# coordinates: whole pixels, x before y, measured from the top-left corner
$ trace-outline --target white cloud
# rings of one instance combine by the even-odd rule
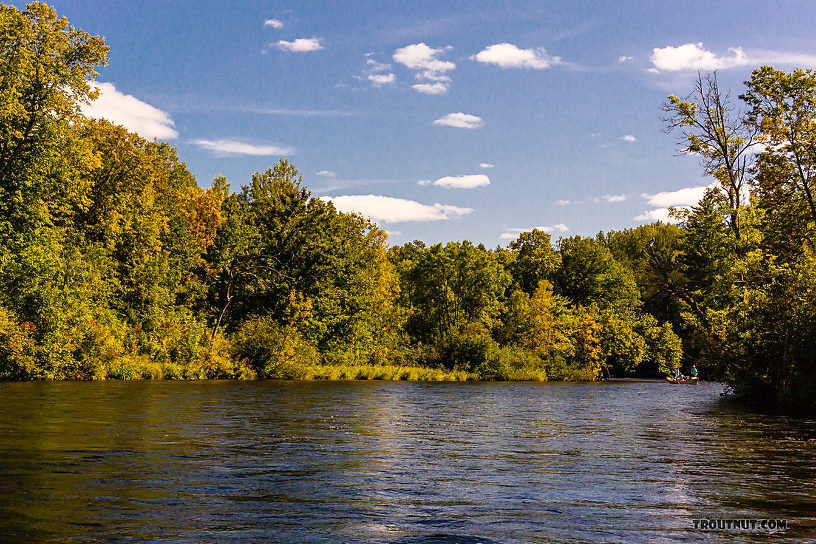
[[[275,29],[279,29],[283,27],[283,23],[279,20],[275,19],[267,19],[264,23],[264,27],[270,27]]]
[[[372,74],[368,75],[368,80],[372,82],[374,86],[379,87],[384,85],[393,83],[395,80],[395,76],[392,72],[387,74]]]
[[[562,223],[550,226],[539,226],[523,228],[511,228],[500,235],[500,239],[515,239],[523,232],[530,232],[534,229],[549,233],[557,232],[562,233],[569,231],[569,227]]]
[[[290,148],[284,148],[272,145],[257,145],[239,141],[226,139],[214,140],[208,140],[201,139],[190,142],[206,149],[222,155],[240,155],[263,156],[277,156],[294,154],[294,150]]]
[[[433,80],[438,80],[438,78],[445,78],[444,73],[455,69],[456,65],[452,62],[439,60],[437,56],[447,48],[434,49],[428,46],[424,43],[420,43],[407,46],[396,50],[393,56],[394,61],[404,65],[409,69],[421,71],[421,77]]]
[[[685,188],[675,191],[662,192],[655,194],[642,194],[641,196],[646,199],[649,205],[657,207],[654,209],[646,211],[642,214],[635,217],[634,220],[645,221],[653,221],[658,220],[668,223],[678,223],[680,220],[669,215],[670,211],[669,208],[684,209],[688,209],[698,203],[704,195],[706,190],[717,187],[717,183],[706,186],[698,186]]]
[[[406,46],[396,50],[392,57],[394,61],[403,65],[412,70],[417,71],[416,79],[436,82],[432,84],[423,82],[412,86],[416,91],[427,94],[443,94],[448,91],[450,78],[446,73],[453,70],[457,67],[453,62],[443,61],[436,57],[450,47],[435,49],[430,47],[424,43],[419,43]]]
[[[700,42],[696,44],[688,43],[677,47],[653,48],[653,54],[650,58],[656,69],[668,71],[691,70],[714,70],[748,64],[747,57],[741,48],[731,48],[732,55],[725,57],[721,57],[703,48],[703,44]]]
[[[419,92],[425,94],[438,95],[448,93],[449,85],[445,83],[437,82],[439,83],[427,84],[429,83],[417,84],[411,86]]]
[[[627,142],[635,142],[636,140],[635,136],[631,135],[626,135],[622,137],[623,140]]]
[[[658,74],[661,72],[655,68],[650,68],[646,70],[649,73]]]
[[[621,202],[626,201],[626,195],[604,195],[600,197],[600,201],[611,203]]]
[[[493,44],[471,58],[481,63],[494,64],[503,68],[513,68],[546,69],[561,62],[560,57],[550,56],[544,48],[532,49],[519,49],[516,45],[509,43]]]
[[[381,63],[369,57],[366,61],[366,69],[364,70],[364,74],[374,87],[379,87],[392,84],[396,79],[395,74],[388,72],[391,68],[391,64]],[[358,79],[362,79],[358,76],[352,76]],[[369,56],[372,54],[368,54],[365,56]]]
[[[472,212],[473,208],[464,208],[436,203],[432,205],[427,205],[411,200],[368,194],[370,195],[347,195],[332,197],[320,197],[323,199],[332,202],[339,211],[359,213],[376,221],[391,223],[421,221],[435,221],[446,220],[462,216]]]
[[[484,162],[479,164],[480,167],[483,168],[487,169],[488,168],[493,168],[494,166],[493,164]]]
[[[280,40],[275,45],[282,50],[292,52],[309,52],[321,50],[323,48],[319,38],[299,38],[292,41]]]
[[[747,54],[741,47],[729,48],[726,55],[718,55],[704,48],[702,42],[681,45],[676,47],[654,48],[650,58],[655,68],[648,71],[713,70],[726,69],[744,66],[768,64],[796,64],[805,67],[811,67],[816,66],[816,56],[812,55],[771,51],[755,51]]]
[[[488,176],[481,174],[475,174],[473,175],[447,176],[440,178],[433,182],[433,185],[450,189],[451,188],[470,189],[491,184]],[[421,186],[428,184],[420,182]]]
[[[92,82],[91,85],[99,90],[99,97],[89,104],[83,104],[81,108],[83,114],[92,118],[103,118],[115,124],[121,125],[130,131],[135,132],[147,139],[172,139],[177,137],[178,133],[174,128],[174,123],[168,114],[132,96],[119,92],[112,83],[102,82]]]
[[[329,177],[333,178],[337,176],[338,175],[334,172],[329,170],[323,170],[316,172],[315,175],[325,177]]]
[[[675,224],[680,222],[680,219],[670,216],[670,209],[665,207],[663,208],[659,208],[647,211],[640,215],[634,217],[635,220],[640,221],[660,221],[667,223]]]
[[[646,199],[650,205],[659,207],[680,206],[689,206],[696,205],[703,197],[707,189],[715,187],[715,185],[700,186],[685,188],[676,191],[662,192],[652,195],[644,193],[641,196]]]
[[[562,206],[566,206],[570,204],[572,202],[569,200],[557,200],[556,203],[557,205]]]
[[[366,62],[370,71],[375,72],[380,72],[392,69],[391,68],[391,65],[386,63],[381,63],[373,59],[369,58]]]
[[[459,112],[457,113],[451,113],[432,122],[436,125],[455,127],[458,128],[474,129],[482,126],[483,122],[482,118],[477,116]]]
[[[634,58],[631,56],[619,56],[618,61],[621,62],[626,62],[631,60]]]

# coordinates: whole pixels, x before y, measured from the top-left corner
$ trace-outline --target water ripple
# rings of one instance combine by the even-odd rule
[[[4,542],[351,542],[370,543],[684,542],[688,541],[801,542],[816,535],[816,422],[739,410],[719,401],[719,386],[671,387],[654,381],[595,384],[436,384],[356,382],[249,382],[147,383],[0,383],[0,539]],[[787,518],[790,527],[781,533],[694,531],[694,518]]]

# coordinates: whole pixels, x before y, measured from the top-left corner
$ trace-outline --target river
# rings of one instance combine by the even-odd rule
[[[740,409],[720,400],[720,385],[677,386],[645,381],[574,384],[482,383],[213,381],[209,382],[66,382],[0,383],[0,541],[5,542],[400,543],[657,542],[799,542],[816,538],[816,421]],[[787,529],[695,530],[694,520],[787,519]]]

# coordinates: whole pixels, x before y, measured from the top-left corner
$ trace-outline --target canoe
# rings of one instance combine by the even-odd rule
[[[672,384],[698,384],[698,377],[691,377],[682,379],[678,379],[667,377],[667,381]]]

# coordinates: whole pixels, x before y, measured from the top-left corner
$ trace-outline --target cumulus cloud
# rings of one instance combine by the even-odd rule
[[[447,176],[437,179],[436,181],[424,180],[419,181],[417,185],[427,185],[432,184],[439,187],[448,188],[470,189],[491,184],[488,176],[481,174],[475,174],[473,175]]]
[[[450,47],[434,49],[424,43],[410,45],[397,49],[392,57],[394,61],[408,68],[417,72],[416,78],[424,82],[412,86],[416,91],[427,94],[443,94],[449,90],[450,77],[446,74],[455,69],[456,65],[452,62],[440,60],[438,56]],[[435,83],[427,83],[428,80]]]
[[[561,62],[560,57],[549,55],[544,48],[532,49],[520,49],[516,45],[509,43],[502,43],[491,45],[471,58],[482,63],[493,64],[505,68],[546,69]]]
[[[323,48],[320,42],[320,38],[299,38],[292,41],[280,40],[274,45],[282,50],[292,52],[309,52],[321,50]]]
[[[669,208],[659,208],[647,211],[633,218],[636,220],[641,221],[661,221],[664,223],[668,223],[675,224],[681,222],[678,218],[671,216]]]
[[[372,74],[368,75],[368,80],[370,81],[377,87],[393,83],[395,80],[395,76],[392,72],[387,74]]]
[[[393,56],[394,61],[404,65],[410,69],[420,71],[421,77],[432,80],[450,80],[444,74],[449,71],[453,70],[456,66],[453,62],[443,61],[436,57],[447,48],[434,49],[428,46],[424,43],[420,43],[407,46],[396,50]]]
[[[239,155],[262,156],[275,156],[290,155],[294,154],[294,150],[290,148],[284,148],[273,145],[260,145],[252,144],[236,140],[225,139],[213,140],[198,139],[191,142],[195,145],[214,152],[220,155]]]
[[[626,135],[622,137],[623,140],[627,142],[635,142],[636,140],[635,136],[631,135]]]
[[[500,235],[500,239],[515,239],[523,232],[529,232],[533,230],[538,230],[549,233],[556,233],[554,232],[563,233],[569,231],[569,227],[562,223],[550,226],[539,226],[523,228],[511,228]]]
[[[599,201],[611,203],[620,202],[626,201],[626,195],[604,195],[599,198]]]
[[[483,123],[483,119],[477,116],[459,112],[457,113],[451,113],[437,120],[433,121],[433,124],[443,126],[447,126],[459,128],[474,129],[481,127]]]
[[[484,162],[479,164],[480,167],[483,168],[487,169],[488,168],[493,168],[494,166],[493,164]]]
[[[449,85],[446,83],[439,82],[431,84],[426,83],[420,84],[415,84],[411,87],[419,92],[425,94],[436,95],[443,94],[447,93],[449,89]]]
[[[364,70],[364,74],[374,87],[380,87],[392,84],[396,79],[396,75],[390,72],[391,64],[381,63],[374,59],[368,58],[366,61],[366,69]],[[354,77],[359,79],[358,75]],[[371,55],[370,53],[365,56]]]
[[[709,185],[707,186],[700,186],[685,188],[676,191],[662,192],[653,195],[644,193],[641,196],[646,199],[650,205],[659,207],[680,206],[691,206],[696,204],[701,200],[704,195],[706,190],[716,185]]]
[[[698,186],[686,188],[675,191],[662,192],[654,194],[642,194],[641,196],[646,199],[649,205],[657,207],[654,209],[646,211],[642,214],[635,217],[634,220],[645,221],[654,221],[658,220],[668,223],[677,223],[681,220],[670,216],[670,208],[681,209],[687,209],[696,204],[701,200],[707,190],[711,188],[715,188],[716,184],[705,186]]]
[[[275,19],[267,19],[264,23],[264,27],[270,27],[275,29],[279,29],[283,27],[283,23],[279,20]]]
[[[816,66],[816,56],[812,55],[771,51],[755,51],[749,54],[740,47],[729,48],[727,54],[719,55],[704,48],[702,42],[697,43],[689,43],[675,47],[654,48],[650,59],[654,67],[649,72],[693,70],[717,70],[733,68],[743,66],[767,64],[795,64],[805,66]]]
[[[368,69],[372,72],[379,72],[386,71],[391,69],[391,65],[386,63],[380,63],[374,59],[368,58],[366,62]]]
[[[741,48],[729,48],[729,56],[718,56],[703,48],[703,42],[696,43],[688,43],[677,47],[653,48],[653,54],[650,58],[656,69],[668,71],[693,70],[715,70],[748,64],[747,56]]]
[[[332,202],[339,211],[357,213],[377,221],[389,223],[435,221],[452,219],[471,213],[474,209],[441,204],[426,205],[412,200],[369,194],[370,195],[347,195],[332,197],[320,197],[323,199]]]
[[[631,60],[634,58],[631,56],[619,56],[618,61],[621,62],[626,62]]]
[[[99,91],[99,97],[89,104],[83,104],[81,108],[83,114],[92,118],[103,118],[111,122],[122,126],[148,139],[172,139],[177,137],[178,133],[174,128],[174,123],[168,114],[130,95],[119,92],[112,83],[102,82],[94,82],[90,84]]]
[[[325,177],[329,177],[333,178],[337,176],[338,175],[334,172],[329,170],[323,170],[316,172],[315,175]]]

